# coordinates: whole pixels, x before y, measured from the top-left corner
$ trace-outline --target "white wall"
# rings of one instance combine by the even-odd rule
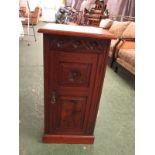
[[[41,0],[23,0],[19,0],[19,5],[22,6],[27,6],[27,1],[28,1],[30,7],[30,11],[34,11],[35,7],[37,6],[41,6]]]
[[[44,21],[51,22],[55,22],[55,15],[58,10],[59,9],[61,5],[61,1],[59,0],[42,0],[41,4],[42,6],[42,16],[41,20]]]

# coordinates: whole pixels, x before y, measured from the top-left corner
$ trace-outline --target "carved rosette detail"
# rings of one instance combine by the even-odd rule
[[[56,44],[57,46],[58,47],[62,47],[64,45],[64,41],[63,40],[59,40],[59,42],[58,40]]]
[[[73,82],[79,79],[80,79],[81,75],[81,72],[79,70],[75,69],[73,70],[71,70],[68,75],[69,81],[72,81]]]
[[[81,40],[76,40],[74,41],[73,42],[73,47],[76,48],[78,48],[81,44],[82,46],[82,44]]]

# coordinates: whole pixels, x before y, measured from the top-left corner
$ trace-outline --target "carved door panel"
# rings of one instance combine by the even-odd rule
[[[51,54],[52,60],[49,65],[50,65],[51,69],[49,78],[52,80],[49,84],[50,94],[49,99],[50,109],[49,113],[50,117],[49,121],[50,127],[50,132],[57,134],[62,134],[66,133],[71,134],[76,134],[87,133],[86,129],[90,106],[91,106],[91,100],[93,87],[95,79],[96,66],[97,62],[97,54],[82,53],[78,53],[56,52],[52,52]]]

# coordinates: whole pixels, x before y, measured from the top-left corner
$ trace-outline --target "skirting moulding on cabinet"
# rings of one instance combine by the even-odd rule
[[[114,36],[109,32],[100,28],[91,27],[83,26],[69,25],[53,24],[48,24],[44,27],[39,29],[38,32],[43,33],[44,73],[44,134],[42,139],[44,143],[54,143],[87,144],[94,144],[94,133],[93,135],[98,110],[101,93],[106,67],[108,55],[108,51],[110,46],[111,39],[114,39]]]

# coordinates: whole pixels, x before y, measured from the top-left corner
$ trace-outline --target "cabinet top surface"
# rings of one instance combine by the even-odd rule
[[[111,33],[108,31],[103,29],[103,28],[87,26],[71,25],[58,24],[54,24],[50,23],[51,24],[47,24],[43,27],[38,30],[38,32],[46,34],[50,34],[63,35],[70,36],[87,37],[95,38],[106,39],[115,39],[115,36]]]

